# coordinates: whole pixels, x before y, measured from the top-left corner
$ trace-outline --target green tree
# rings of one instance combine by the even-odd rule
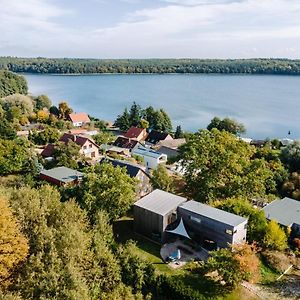
[[[300,170],[300,141],[294,141],[293,143],[288,145],[282,149],[281,156],[282,161],[285,163],[290,170],[291,172]]]
[[[2,106],[5,111],[11,111],[11,114],[17,118],[21,117],[20,116],[19,114],[29,116],[33,111],[33,100],[28,96],[27,96],[20,94],[13,94],[2,99]]]
[[[154,115],[154,120],[153,129],[164,132],[170,132],[172,129],[172,123],[169,116],[168,115],[163,109],[159,109],[161,110],[156,111]]]
[[[175,139],[183,138],[184,136],[180,125],[179,124],[176,128],[175,134],[174,138],[175,136]]]
[[[54,149],[53,156],[55,160],[55,164],[58,166],[63,166],[76,169],[78,168],[78,163],[82,158],[79,151],[80,151],[80,146],[75,143],[75,142],[71,141],[67,142],[69,143],[59,142],[54,145]]]
[[[149,129],[149,122],[147,120],[143,119],[141,119],[138,126],[141,128],[147,129],[148,127]]]
[[[188,142],[180,148],[180,156],[186,169],[185,178],[187,185],[187,189],[196,200],[201,201],[205,201],[227,198],[235,196],[242,196],[251,197],[264,196],[267,192],[267,187],[273,179],[273,174],[264,159],[252,158],[255,152],[255,148],[238,139],[233,135],[225,131],[220,132],[216,128],[210,131],[206,130],[201,130],[193,136],[189,138]]]
[[[100,145],[105,144],[105,145],[113,143],[116,138],[114,135],[107,131],[100,131],[99,133],[93,136],[93,138],[98,145]]]
[[[18,75],[9,71],[5,70],[0,70],[0,98],[8,96],[17,93],[26,95],[28,92],[28,88],[26,80],[24,76]]]
[[[16,136],[16,131],[13,127],[12,124],[5,119],[3,118],[1,118],[0,121],[0,138],[3,139],[7,139],[11,140],[15,139],[17,135]]]
[[[126,107],[123,113],[123,114],[118,116],[114,124],[115,126],[120,128],[121,130],[126,131],[130,128],[131,125],[130,116],[127,108]]]
[[[37,111],[42,110],[45,108],[50,109],[50,108],[52,105],[52,103],[50,99],[47,95],[40,95],[34,99],[35,103],[35,108]]]
[[[22,139],[18,139],[13,141],[0,139],[0,175],[5,175],[9,174],[22,172],[31,169],[31,164],[33,156],[28,143]]]
[[[268,224],[266,229],[266,233],[263,242],[265,246],[266,247],[275,250],[283,250],[287,248],[287,237],[283,229],[281,229],[279,225],[275,220],[271,220]]]
[[[214,117],[211,121],[209,125],[207,127],[208,130],[213,130],[211,129],[215,128],[221,131],[224,130],[231,133],[235,135],[238,135],[246,132],[246,130],[243,124],[238,122],[234,120],[229,118],[224,118],[222,121],[220,118],[216,117]]]
[[[40,145],[45,145],[49,143],[53,143],[57,142],[60,136],[60,132],[56,129],[51,127],[46,127],[43,131],[37,132],[33,132],[30,137],[30,141],[31,139],[35,144]]]
[[[140,105],[139,105],[135,102],[134,101],[130,109],[129,114],[129,119],[131,126],[137,126],[139,123],[141,119],[142,114],[142,110]]]
[[[59,113],[60,113],[58,108],[55,106],[51,106],[49,109],[50,114],[53,114],[54,116],[59,117]]]
[[[81,186],[82,196],[80,195],[83,207],[87,209],[91,218],[100,210],[106,211],[111,219],[117,219],[127,212],[135,200],[135,182],[126,172],[125,168],[115,167],[110,164],[101,164],[90,168],[86,175],[85,175]]]
[[[233,197],[235,198],[230,198],[220,201],[216,201],[212,203],[213,206],[231,213],[244,217],[248,219],[247,230],[247,239],[250,243],[256,241],[257,243],[262,244],[263,239],[266,233],[267,221],[264,212],[261,210],[253,207],[253,205],[244,197]]]
[[[2,195],[0,198],[0,289],[6,287],[9,283],[9,281],[13,271],[26,259],[28,252],[28,245],[27,240],[23,234],[21,233],[20,226],[13,214],[12,210],[9,206],[8,202]]]
[[[165,166],[164,166],[160,164],[152,173],[151,182],[154,189],[159,189],[163,190],[167,192],[173,192],[174,190],[173,181],[168,172]]]

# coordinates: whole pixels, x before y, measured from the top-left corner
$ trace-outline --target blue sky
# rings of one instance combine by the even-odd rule
[[[0,0],[0,55],[22,56],[115,58],[179,58],[183,57],[200,58],[240,58],[263,57],[277,57],[300,58],[300,0],[150,0]]]

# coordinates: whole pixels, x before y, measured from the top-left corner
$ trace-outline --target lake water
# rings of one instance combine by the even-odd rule
[[[300,138],[300,76],[236,75],[178,74],[158,75],[145,75],[141,74],[127,75],[103,74],[105,75],[25,75],[28,81],[30,92],[35,95],[42,94],[47,94],[55,104],[62,100],[67,100],[76,112],[84,111],[96,117],[107,120],[112,120],[134,101],[144,106],[152,105],[156,108],[164,108],[171,116],[174,126],[181,124],[184,130],[195,131],[200,128],[205,128],[214,116],[233,118],[245,124],[247,131],[245,136],[255,138],[277,137],[281,138],[288,137],[293,139]],[[287,136],[289,130],[292,134]]]

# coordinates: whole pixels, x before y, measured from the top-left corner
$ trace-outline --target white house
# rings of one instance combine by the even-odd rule
[[[69,118],[70,120],[73,124],[73,126],[78,127],[80,127],[84,125],[85,124],[90,123],[90,119],[88,115],[86,113],[82,112],[80,113],[73,113],[69,114]]]
[[[145,165],[147,168],[151,169],[155,169],[161,163],[166,163],[167,161],[167,155],[160,153],[154,150],[150,149],[140,146],[132,151],[132,155],[135,155],[140,156],[144,159]]]

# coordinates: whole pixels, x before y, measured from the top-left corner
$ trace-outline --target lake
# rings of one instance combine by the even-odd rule
[[[112,120],[134,101],[143,106],[151,105],[156,108],[164,108],[172,119],[174,127],[180,124],[184,130],[195,131],[206,126],[214,116],[233,118],[245,124],[247,131],[245,136],[255,138],[281,138],[288,137],[294,139],[300,138],[300,76],[256,75],[172,74],[160,75],[132,74],[74,75],[26,75],[30,92],[35,95],[44,94],[48,95],[56,105],[60,100],[67,100],[71,107],[77,112],[84,111],[95,117],[106,120]],[[290,130],[291,135],[287,136]]]

